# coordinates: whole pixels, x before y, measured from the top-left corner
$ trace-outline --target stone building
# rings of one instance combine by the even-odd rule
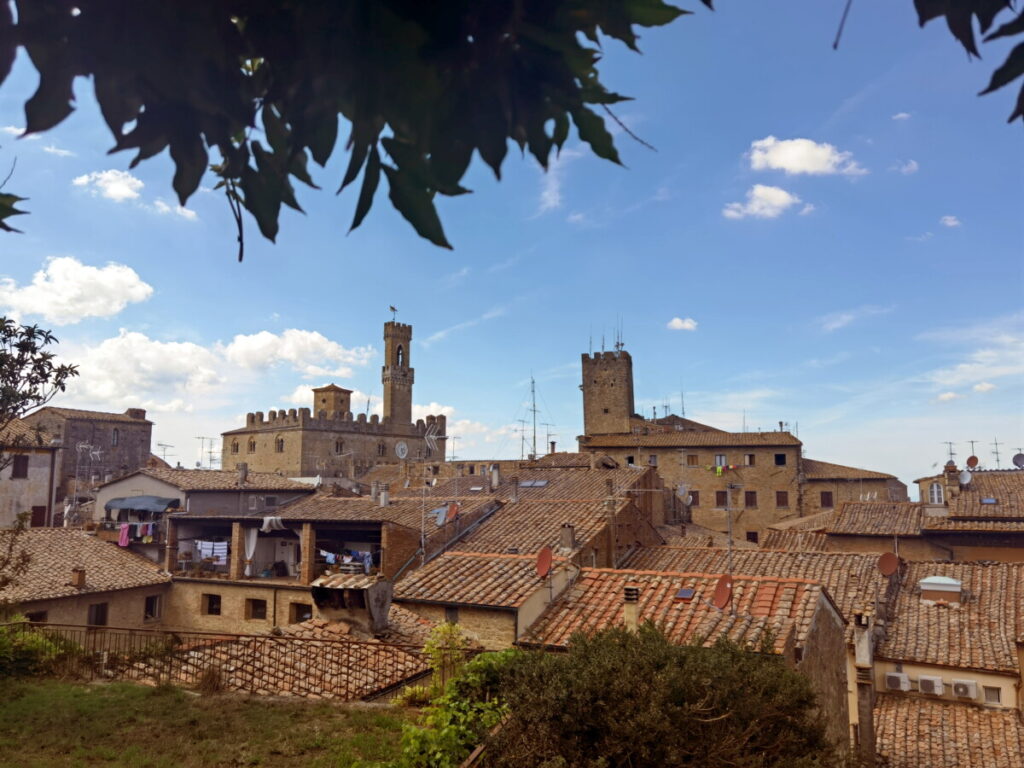
[[[412,326],[388,321],[384,326],[385,362],[382,368],[383,417],[352,412],[351,391],[332,384],[314,389],[312,407],[277,411],[248,413],[244,427],[223,433],[222,467],[229,469],[244,461],[253,472],[269,472],[294,477],[354,477],[377,465],[413,460],[443,459],[445,449],[446,417],[441,414],[412,422],[412,392],[415,371],[410,365]]]
[[[779,521],[834,509],[844,501],[882,500],[905,501],[907,487],[892,475],[808,459],[803,456],[802,441],[782,428],[768,432],[729,432],[678,416],[647,419],[634,412],[632,359],[627,351],[619,350],[582,355],[584,434],[578,438],[580,450],[604,453],[625,466],[652,466],[688,506],[692,522],[722,532],[728,528],[730,515],[735,536],[756,543],[765,528]]]
[[[0,434],[0,527],[10,527],[21,513],[30,513],[29,523],[33,528],[52,524],[53,518],[54,488],[57,478],[57,460],[59,449],[45,432],[30,428],[21,420],[15,418]]]
[[[80,500],[91,498],[90,488],[128,474],[146,466],[151,454],[152,422],[147,420],[145,409],[129,408],[122,414],[47,406],[28,415],[23,420],[27,426],[44,430],[63,449],[58,452],[56,472],[56,501],[60,502],[77,493]]]

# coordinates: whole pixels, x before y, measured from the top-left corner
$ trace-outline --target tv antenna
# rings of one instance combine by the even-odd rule
[[[550,423],[542,423],[541,426],[546,427],[545,434],[546,437],[545,442],[545,446],[550,449],[552,437],[557,437],[557,434],[552,432],[550,428],[557,425]]]
[[[994,438],[992,445],[994,449],[993,453],[995,457],[997,470],[1001,468],[999,446],[1004,444],[999,442],[997,438]]]
[[[212,450],[213,442],[215,438],[207,436],[196,436],[196,439],[201,442],[199,455],[200,463],[201,467],[203,456],[207,452],[206,445],[206,441],[210,441],[210,455],[212,458]]]
[[[537,443],[536,439],[537,435],[537,416],[538,410],[536,404],[536,396],[535,381],[533,376],[531,373],[531,409],[533,426],[532,427],[532,448],[531,452],[535,459],[537,455]]]
[[[520,425],[517,431],[519,432],[521,440],[521,455],[520,459],[521,461],[525,459],[525,449],[526,419],[517,419],[517,421]]]
[[[954,443],[951,441],[942,441],[947,447],[950,461],[953,461],[956,454],[954,447]]]
[[[685,391],[684,386],[681,380],[680,396],[681,404],[681,415],[684,419],[686,415],[685,408]]]
[[[157,445],[162,451],[162,460],[166,462],[167,454],[168,449],[172,448],[175,446],[166,443],[158,442]]]

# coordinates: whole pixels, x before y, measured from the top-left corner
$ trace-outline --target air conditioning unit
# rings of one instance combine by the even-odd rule
[[[939,696],[943,695],[944,691],[943,679],[941,677],[920,675],[918,679],[918,688],[921,693]]]
[[[953,695],[959,698],[964,698],[973,700],[977,698],[977,685],[976,681],[970,680],[954,679],[952,682]]]
[[[908,674],[904,673],[890,672],[885,675],[886,690],[910,691],[910,680]]]

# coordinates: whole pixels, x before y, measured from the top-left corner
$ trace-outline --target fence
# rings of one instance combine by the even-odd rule
[[[379,642],[305,637],[293,635],[247,635],[26,623],[0,625],[0,631],[13,641],[39,649],[42,674],[90,680],[102,679],[136,681],[154,685],[164,683],[200,688],[246,692],[254,694],[347,700],[378,698],[428,674],[430,669],[421,648]]]

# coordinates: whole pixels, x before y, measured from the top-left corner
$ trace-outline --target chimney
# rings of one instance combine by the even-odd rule
[[[568,550],[573,550],[576,548],[575,529],[574,525],[571,523],[563,523],[561,527],[560,536],[560,548]]]
[[[519,500],[519,479],[517,476],[513,476],[510,481],[512,486],[511,502],[516,504]]]
[[[783,421],[779,421],[778,423],[780,432],[784,431],[784,425]]]
[[[640,590],[638,586],[626,586],[624,589],[624,624],[626,629],[631,632],[636,632],[638,628],[639,612],[639,607],[638,603]]]
[[[248,466],[246,462],[242,462],[235,465],[238,472],[238,481],[239,485],[243,485],[247,482],[248,472]]]
[[[875,746],[876,739],[873,719],[875,694],[873,661],[874,645],[872,634],[873,629],[870,617],[857,611],[854,615],[854,637],[857,704],[857,750],[863,765],[874,766],[876,761]]]
[[[958,497],[961,489],[959,475],[959,471],[954,461],[948,460],[944,467],[944,482],[945,498],[947,502]]]
[[[556,453],[556,441],[550,441],[550,453],[552,454]]]
[[[615,494],[614,481],[612,478],[606,478],[606,495],[612,498]]]
[[[490,482],[490,490],[493,492],[497,490],[501,482],[500,470],[499,466],[496,464],[491,467]]]
[[[378,499],[380,508],[387,507],[389,504],[389,484],[385,483],[381,483],[379,487],[379,495]]]
[[[373,502],[377,502],[379,495],[379,482],[375,480],[371,482],[370,493],[370,497]]]
[[[137,408],[130,408],[125,411],[125,415],[132,419],[145,420],[146,416],[146,410]]]
[[[85,587],[85,577],[86,573],[84,568],[80,567],[72,568],[70,586],[81,589]]]

